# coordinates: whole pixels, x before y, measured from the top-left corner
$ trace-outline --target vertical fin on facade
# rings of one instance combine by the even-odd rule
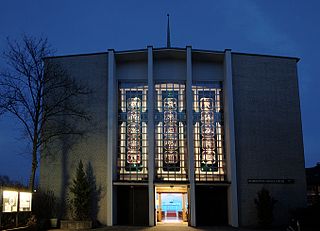
[[[167,14],[168,19],[167,22],[167,48],[171,48],[170,33],[170,27],[169,14]]]

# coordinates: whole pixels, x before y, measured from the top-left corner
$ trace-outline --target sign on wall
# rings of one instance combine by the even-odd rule
[[[3,212],[17,212],[18,208],[18,192],[16,191],[3,191]]]
[[[27,192],[20,192],[19,195],[20,193],[19,209],[19,211],[31,211],[31,204],[32,198],[32,194]]]
[[[251,184],[292,184],[296,181],[293,179],[248,179],[248,183]]]
[[[10,190],[4,190],[2,194],[2,212],[5,213],[18,212],[18,208],[20,212],[26,212],[31,211],[32,193],[26,192],[21,192]]]

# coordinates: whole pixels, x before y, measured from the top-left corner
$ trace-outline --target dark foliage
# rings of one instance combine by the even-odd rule
[[[273,212],[274,206],[277,201],[272,197],[267,189],[263,188],[257,193],[258,199],[257,197],[254,201],[256,206],[257,212],[258,221],[259,225],[264,226],[262,227],[267,227],[271,225],[273,221]]]
[[[90,219],[90,215],[92,199],[92,188],[90,184],[87,176],[84,170],[82,161],[80,160],[79,164],[76,171],[76,176],[70,188],[70,191],[72,195],[71,200],[71,204],[74,217],[77,220],[85,220]]]
[[[291,222],[296,224],[298,220],[300,227],[304,230],[313,230],[312,228],[316,228],[315,230],[318,230],[320,226],[320,221],[319,217],[320,213],[320,204],[315,204],[315,205],[305,208],[298,208],[291,211]]]
[[[17,181],[11,180],[8,176],[4,175],[0,175],[0,186],[8,187],[19,188],[25,188],[25,186],[21,183]]]
[[[60,204],[58,199],[54,195],[53,191],[46,191],[44,192],[40,190],[33,194],[32,212],[35,216],[37,220],[37,227],[43,230],[48,228],[50,227],[49,220],[49,219],[53,218],[57,218],[58,214],[57,212],[59,208]]]
[[[91,163],[89,162],[86,168],[86,174],[90,187],[91,185],[90,206],[90,212],[89,210],[90,218],[93,222],[93,226],[95,227],[99,226],[99,221],[98,223],[97,217],[99,209],[99,203],[101,196],[102,189],[101,186],[97,186],[96,180]]]
[[[45,192],[39,191],[33,194],[33,197],[32,210],[38,219],[43,219],[56,218],[57,216],[57,212],[59,205],[58,199],[55,196],[53,192],[49,190]]]
[[[1,221],[0,230],[4,230],[11,229],[18,227],[25,227],[27,224],[31,216],[31,212],[22,212],[24,213],[19,213],[17,216],[17,213],[2,213],[1,217]],[[18,219],[18,224],[17,221],[17,217]]]

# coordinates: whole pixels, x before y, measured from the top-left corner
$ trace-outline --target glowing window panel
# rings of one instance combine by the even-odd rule
[[[165,144],[164,147],[164,171],[168,171],[172,170],[173,171],[177,170],[178,172],[180,166],[179,161],[178,146],[173,144],[178,143],[177,122],[177,117],[176,119],[177,113],[177,98],[173,95],[177,95],[173,93],[175,92],[169,92],[168,94],[164,96],[163,102],[163,106],[164,114],[166,114],[167,119],[166,117],[164,124],[164,128],[163,139]]]
[[[118,176],[119,180],[147,180],[147,101],[147,88],[146,84],[138,83],[120,83],[119,88],[119,136],[118,168]]]
[[[219,82],[206,82],[202,83],[195,83],[192,88],[193,94],[194,128],[194,141],[195,163],[195,177],[197,181],[223,181],[226,179],[225,170],[225,156],[223,152],[223,126],[222,89],[222,84]]]
[[[200,99],[200,118],[201,134],[200,132],[201,140],[201,169],[204,171],[214,171],[214,170],[216,163],[216,158],[215,142],[214,119],[214,111],[213,113],[214,106],[213,108],[214,98],[212,97],[205,97],[205,93]],[[210,129],[204,133],[201,133],[206,130]]]
[[[127,121],[127,143],[128,141],[127,150],[127,163],[133,165],[134,168],[136,165],[140,165],[141,161],[141,142],[140,135],[141,137],[140,128],[140,124],[141,116],[140,112],[141,106],[141,99],[138,97],[132,97],[127,99],[127,111],[128,109],[127,116],[128,114]]]
[[[185,85],[183,84],[171,83],[155,84],[156,95],[155,118],[156,127],[155,125],[156,149],[155,155],[156,169],[156,179],[163,180],[186,180],[186,161],[185,131],[186,131],[185,127],[186,123],[185,118]]]

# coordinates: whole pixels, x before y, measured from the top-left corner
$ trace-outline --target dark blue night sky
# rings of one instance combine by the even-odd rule
[[[214,1],[196,1],[168,0],[154,1],[150,0],[138,1],[120,1],[82,1],[78,0],[34,1],[0,0],[0,51],[6,47],[6,37],[16,38],[25,33],[36,36],[40,35],[48,37],[49,41],[57,51],[57,55],[102,52],[110,48],[117,50],[141,49],[149,45],[156,47],[164,47],[166,43],[166,14],[171,13],[171,42],[173,47],[184,47],[191,44],[193,48],[223,51],[226,47],[241,52],[301,57],[298,67],[304,140],[306,167],[313,166],[320,160],[320,102],[320,70],[319,66],[320,16],[319,12],[320,4],[317,0],[302,1],[286,0],[279,1],[275,0],[261,1],[248,0]],[[16,121],[8,116],[0,119],[0,175],[7,175],[12,178],[26,183],[29,175],[31,164],[28,154],[28,149]]]

